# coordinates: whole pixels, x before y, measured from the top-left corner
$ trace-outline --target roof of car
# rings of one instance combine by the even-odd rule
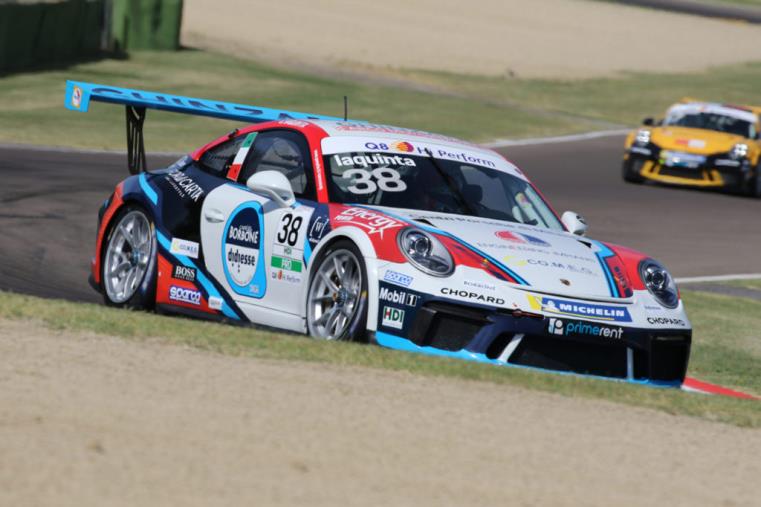
[[[724,115],[752,123],[758,123],[759,119],[758,115],[761,114],[761,109],[757,108],[712,102],[694,101],[683,101],[672,106],[667,110],[667,115],[674,113],[686,112],[706,112]]]

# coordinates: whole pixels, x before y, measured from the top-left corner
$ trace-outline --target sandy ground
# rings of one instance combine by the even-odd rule
[[[761,26],[605,3],[574,0],[424,0],[355,1],[351,0],[280,0],[273,2],[252,2],[248,0],[193,0],[185,2],[182,37],[185,45],[211,48],[290,66],[365,66],[437,70],[486,75],[512,74],[522,77],[581,77],[606,75],[624,70],[649,71],[686,71],[703,69],[710,65],[761,60]]]
[[[234,358],[156,343],[136,343],[108,337],[57,333],[25,323],[0,320],[0,506],[226,505],[618,505],[721,506],[758,505],[761,489],[761,432],[600,402],[579,400],[481,383],[426,378],[390,372]]]

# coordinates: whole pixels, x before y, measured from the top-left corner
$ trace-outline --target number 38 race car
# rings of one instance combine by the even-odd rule
[[[586,238],[583,218],[569,211],[559,218],[524,173],[497,153],[441,135],[383,125],[71,81],[67,83],[66,106],[73,111],[87,111],[92,100],[126,105],[129,167],[134,174],[117,185],[100,210],[91,281],[107,304],[264,325],[306,334],[318,339],[369,341],[388,348],[494,363],[577,373],[666,386],[680,386],[686,376],[692,330],[673,279],[660,263],[635,251]],[[142,127],[148,108],[249,122],[163,169],[146,172]]]

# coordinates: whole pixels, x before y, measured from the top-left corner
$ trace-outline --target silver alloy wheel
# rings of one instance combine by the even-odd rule
[[[330,253],[317,268],[310,287],[307,302],[307,315],[309,331],[314,338],[333,340],[341,338],[354,318],[359,306],[362,287],[362,272],[358,259],[350,250],[341,249]]]
[[[145,274],[150,258],[152,246],[152,227],[146,215],[142,211],[134,210],[123,216],[115,227],[109,240],[102,270],[104,285],[108,297],[111,302],[119,304],[128,301],[135,293]]]

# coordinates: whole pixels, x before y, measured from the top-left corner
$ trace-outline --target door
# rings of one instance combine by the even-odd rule
[[[308,284],[304,254],[307,227],[314,209],[314,185],[307,141],[297,131],[279,129],[244,135],[249,139],[243,142],[236,160],[241,165],[233,164],[228,175],[235,181],[216,189],[207,196],[202,209],[201,233],[208,271],[219,281],[238,302],[252,308],[249,317],[251,321],[286,327],[273,312],[299,317],[303,314],[303,292]],[[283,208],[266,197],[250,191],[245,185],[247,178],[260,171],[279,171],[288,178],[298,201],[293,207]]]

